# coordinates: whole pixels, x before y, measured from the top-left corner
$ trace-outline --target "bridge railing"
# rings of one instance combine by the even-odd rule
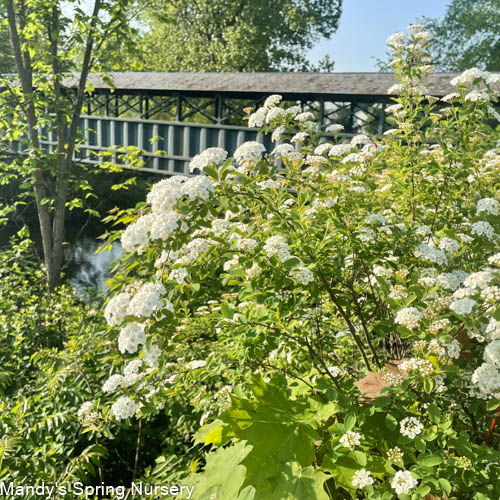
[[[144,167],[139,167],[140,170],[169,175],[176,174],[189,174],[188,165],[192,158],[208,147],[220,147],[226,149],[230,155],[245,141],[257,141],[262,143],[268,148],[273,146],[271,139],[257,130],[246,127],[215,125],[184,122],[171,122],[124,118],[83,116],[80,121],[80,128],[85,141],[79,145],[79,150],[75,155],[75,159],[95,164],[111,160],[120,165],[122,156],[116,148],[136,147],[143,150],[142,158],[144,162]],[[49,135],[47,146],[52,149],[55,145],[55,139]],[[111,152],[112,156],[99,156],[99,152]],[[164,154],[158,155],[161,150]]]
[[[220,147],[225,149],[231,156],[240,145],[248,141],[258,141],[265,145],[269,152],[274,146],[270,136],[248,127],[182,122],[174,122],[111,117],[82,116],[79,125],[83,140],[79,145],[74,157],[74,160],[97,165],[104,162],[113,162],[124,168],[166,175],[190,174],[188,166],[192,158],[209,147]],[[141,167],[130,166],[124,159],[125,153],[119,149],[126,149],[129,145],[142,150],[141,158],[145,165]],[[57,144],[55,134],[50,131],[42,134],[42,144],[49,152],[54,150]],[[12,145],[14,150],[23,152],[22,144],[18,141]],[[353,134],[341,134],[349,137]]]

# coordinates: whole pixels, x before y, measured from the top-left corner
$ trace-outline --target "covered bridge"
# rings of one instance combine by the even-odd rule
[[[245,109],[258,107],[270,94],[279,94],[291,104],[300,103],[307,109],[315,111],[323,131],[330,123],[342,123],[347,134],[357,133],[380,134],[389,127],[383,110],[392,100],[387,91],[395,82],[394,75],[388,73],[148,73],[126,73],[94,74],[89,77],[90,90],[86,97],[84,115],[81,121],[81,129],[85,137],[85,145],[81,147],[78,157],[95,164],[102,160],[95,154],[103,150],[113,150],[112,146],[137,146],[144,149],[145,170],[162,174],[188,173],[187,166],[191,158],[207,147],[217,146],[225,148],[231,154],[243,141],[258,140],[272,147],[270,137],[259,134],[257,129],[249,129],[244,121]],[[432,86],[431,95],[442,96],[454,91],[449,82],[456,74],[436,73],[429,76],[428,81]],[[70,76],[64,81],[67,87],[72,88],[75,79]],[[163,158],[155,154],[157,150],[167,151]],[[47,142],[50,148],[53,141],[50,135]]]

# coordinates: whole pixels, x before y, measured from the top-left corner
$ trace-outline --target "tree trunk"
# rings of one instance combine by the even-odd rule
[[[60,82],[63,74],[59,52],[59,38],[62,32],[59,19],[60,13],[58,4],[52,7],[51,17],[46,26],[50,46],[51,76],[54,87],[55,129],[57,137],[56,172],[54,180],[46,168],[44,156],[40,146],[39,124],[33,96],[36,91],[33,84],[33,67],[30,52],[23,48],[23,41],[20,36],[26,25],[25,0],[19,0],[19,11],[16,16],[15,0],[7,0],[7,15],[13,50],[24,101],[21,105],[27,120],[30,146],[30,162],[32,167],[33,184],[40,227],[49,293],[53,291],[61,282],[61,270],[63,262],[63,245],[65,233],[65,224],[66,206],[69,190],[68,178],[73,166],[73,156],[77,139],[78,127],[85,91],[87,77],[92,66],[92,54],[96,29],[103,0],[95,0],[92,16],[87,30],[84,56],[78,86],[76,98],[72,105],[71,113],[61,111],[65,105]],[[52,210],[48,204],[52,194],[54,203]],[[49,188],[53,183],[54,192]]]

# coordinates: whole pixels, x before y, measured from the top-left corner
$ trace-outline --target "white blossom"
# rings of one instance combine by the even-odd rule
[[[104,311],[104,315],[107,322],[109,326],[116,326],[121,324],[127,314],[127,310],[130,302],[131,297],[127,292],[123,292],[119,294],[112,297],[106,306]]]
[[[399,310],[396,316],[395,322],[404,326],[410,329],[414,329],[418,327],[421,320],[423,316],[421,312],[417,308],[413,307],[410,307]]]
[[[122,396],[112,405],[111,410],[112,413],[117,420],[120,420],[130,418],[135,414],[137,407],[134,401],[130,398],[126,396]]]
[[[132,322],[126,324],[120,331],[118,342],[118,348],[121,353],[127,352],[132,354],[136,352],[139,346],[146,342],[146,336],[144,330],[144,325],[136,322]]]
[[[370,485],[374,483],[374,480],[370,472],[363,468],[355,472],[352,479],[351,484],[356,488],[363,488]]]
[[[358,432],[349,431],[342,435],[339,441],[341,445],[352,450],[353,449],[358,445],[360,445],[361,441],[361,436]]]
[[[190,162],[189,167],[190,172],[193,172],[197,167],[201,172],[207,167],[215,166],[216,167],[220,166],[226,159],[228,155],[227,151],[221,148],[217,147],[212,147],[205,150],[201,153],[195,156]]]
[[[472,224],[471,229],[471,233],[478,236],[484,236],[490,240],[494,238],[495,232],[493,228],[489,222],[485,221],[479,221]]]
[[[458,315],[463,315],[472,313],[473,306],[477,303],[473,300],[468,298],[464,298],[455,301],[451,303],[450,308],[453,311]]]
[[[499,205],[498,201],[492,198],[482,198],[477,203],[476,215],[479,215],[484,212],[491,215],[498,215],[499,211]]]
[[[402,470],[396,471],[396,473],[391,483],[391,487],[395,490],[397,494],[408,494],[419,482],[415,479],[414,479],[410,471]]]

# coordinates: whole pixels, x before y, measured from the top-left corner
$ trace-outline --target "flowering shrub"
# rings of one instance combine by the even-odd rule
[[[457,91],[438,101],[427,87],[429,35],[419,26],[410,26],[409,33],[390,36],[397,82],[388,92],[399,95],[388,109],[395,125],[381,141],[359,134],[347,143],[334,125],[326,141],[319,133],[312,113],[281,105],[281,96],[272,96],[248,118],[251,126],[263,126],[279,143],[271,153],[255,141],[241,145],[231,159],[220,148],[211,148],[194,159],[191,167],[203,173],[191,178],[176,176],[157,183],[135,214],[123,213],[121,221],[131,221],[121,237],[126,252],[104,313],[127,365],[104,384],[103,390],[111,394],[111,415],[119,422],[133,417],[146,420],[174,397],[189,398],[191,410],[203,413],[195,442],[211,446],[202,472],[193,473],[185,480],[194,485],[196,498],[235,499],[422,498],[430,493],[438,498],[494,499],[500,496],[498,436],[492,417],[500,402],[500,262],[498,195],[500,148],[495,105],[500,83],[498,76],[472,68],[453,81]]]

